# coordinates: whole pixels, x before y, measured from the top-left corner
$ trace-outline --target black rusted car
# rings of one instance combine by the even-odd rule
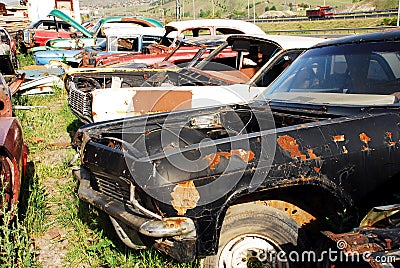
[[[309,49],[295,60],[265,91],[250,103],[218,106],[180,111],[102,122],[85,126],[78,131],[74,142],[81,155],[82,165],[75,173],[80,180],[79,197],[109,214],[120,238],[133,249],[152,245],[181,262],[205,257],[204,263],[211,267],[245,267],[251,262],[281,266],[296,265],[296,261],[276,257],[294,250],[300,252],[309,246],[315,233],[329,230],[343,212],[363,209],[376,199],[376,192],[398,192],[400,165],[400,118],[398,93],[400,89],[400,30],[347,37],[328,41]]]

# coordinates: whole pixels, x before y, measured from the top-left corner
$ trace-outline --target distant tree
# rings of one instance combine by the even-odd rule
[[[253,4],[251,2],[248,7],[249,7],[249,9],[253,8]]]
[[[204,18],[210,17],[211,13],[211,11],[209,10],[203,11],[205,10],[201,9],[200,8],[199,17]]]
[[[265,8],[265,12],[269,11],[270,10],[269,6],[266,6]]]
[[[200,9],[199,13],[199,17],[203,18],[204,16],[205,18],[205,11],[204,13],[203,9]]]
[[[272,10],[276,11],[277,10],[275,6],[272,6],[270,10]]]
[[[396,26],[397,24],[397,15],[396,17],[388,18],[384,18],[382,22],[381,21],[381,25],[390,26]]]
[[[220,18],[222,17],[222,11],[221,10],[217,10],[215,13],[215,17]]]

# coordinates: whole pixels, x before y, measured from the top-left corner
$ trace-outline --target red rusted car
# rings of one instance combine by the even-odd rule
[[[91,53],[87,51],[84,54],[81,67],[93,67],[108,66],[114,64],[124,64],[118,66],[131,67],[143,67],[166,68],[177,67],[174,65],[179,65],[190,62],[194,56],[201,52],[198,56],[198,60],[204,59],[214,49],[220,45],[226,40],[227,36],[222,35],[218,36],[206,36],[191,38],[179,43],[173,50],[168,53],[154,54],[120,53],[111,54]]]
[[[46,19],[44,20],[40,20],[35,22],[27,27],[23,32],[25,44],[28,49],[35,46],[45,46],[47,41],[51,39],[62,38],[69,38],[73,32],[73,27],[68,23],[63,21],[50,19]]]
[[[0,187],[2,194],[0,205],[0,209],[6,207],[7,210],[14,211],[15,207],[18,203],[20,192],[20,188],[23,178],[25,177],[28,151],[28,146],[24,143],[22,129],[18,119],[12,115],[12,104],[11,100],[12,96],[12,92],[0,73],[0,174],[1,182]]]
[[[106,65],[123,62],[130,62],[145,63],[150,65],[161,61],[172,51],[178,46],[180,42],[184,41],[188,38],[197,37],[212,38],[216,36],[235,34],[264,35],[266,34],[256,25],[246,21],[222,19],[205,19],[201,20],[177,21],[168,23],[165,27],[165,33],[159,42],[150,44],[143,49],[142,50],[142,55],[128,54],[124,53],[107,55],[104,54],[100,57],[95,57],[95,62],[91,61],[95,66]],[[197,51],[190,48],[188,48],[188,53],[185,60],[187,62],[194,56]],[[81,66],[85,68],[89,66]]]

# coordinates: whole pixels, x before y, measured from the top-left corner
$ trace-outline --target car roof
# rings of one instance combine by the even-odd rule
[[[343,44],[360,43],[366,42],[385,41],[396,41],[400,40],[400,28],[395,28],[393,29],[377,32],[360,34],[342,37],[323,42],[315,46],[315,47],[319,47],[337,45]]]
[[[204,35],[205,36],[194,37],[185,39],[181,42],[185,45],[199,46],[214,47],[221,45],[227,39],[228,35],[218,35],[214,36]]]
[[[328,39],[322,38],[311,37],[305,36],[301,36],[279,35],[262,35],[258,36],[248,35],[232,35],[227,38],[228,44],[238,39],[256,40],[274,42],[283,49],[302,49],[311,47],[316,45],[327,40]]]
[[[104,32],[106,36],[118,36],[122,37],[127,36],[141,35],[154,36],[158,36],[162,37],[163,36],[165,31],[164,28],[154,27],[137,27],[133,26],[129,27],[121,27],[113,26],[105,29],[104,28]]]
[[[252,23],[246,21],[229,19],[203,19],[199,20],[176,21],[168,23],[165,27],[167,31],[169,31],[174,28],[179,31],[184,31],[182,30],[193,28],[210,27],[229,28],[241,30],[245,33],[250,34],[265,34],[258,26]]]
[[[134,23],[140,25],[144,27],[163,27],[162,23],[154,19],[150,18],[137,17],[123,16],[109,16],[111,17],[101,18],[102,24],[117,22],[132,23]]]

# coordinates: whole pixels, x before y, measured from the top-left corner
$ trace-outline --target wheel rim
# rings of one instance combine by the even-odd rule
[[[228,242],[222,250],[219,259],[219,263],[218,267],[246,268],[271,267],[288,267],[288,264],[284,262],[279,262],[276,257],[279,251],[283,251],[280,247],[269,239],[259,234],[246,234],[237,237]]]
[[[7,210],[13,209],[13,192],[14,174],[13,165],[10,159],[6,158],[8,157],[1,156],[0,159],[0,183],[1,183],[0,187],[2,196],[0,196],[0,207],[3,208],[4,204],[7,208]]]

